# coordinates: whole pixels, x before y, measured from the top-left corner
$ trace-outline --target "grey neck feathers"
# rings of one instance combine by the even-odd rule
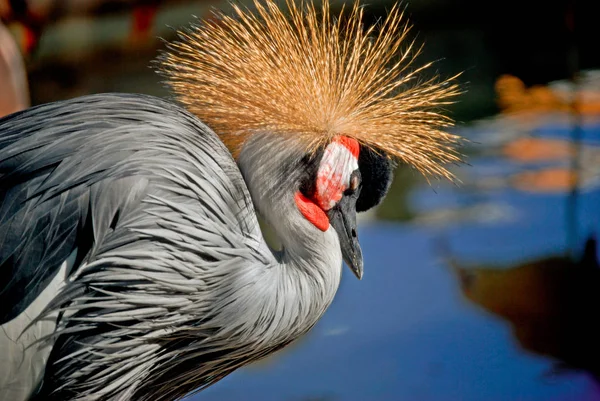
[[[337,234],[332,226],[325,232],[320,231],[299,212],[293,197],[303,181],[309,179],[310,164],[303,160],[304,154],[293,141],[271,135],[254,135],[244,146],[237,161],[251,195],[256,210],[275,232],[282,246],[282,251],[273,253],[279,264],[274,273],[283,282],[289,283],[297,292],[312,291],[313,293],[304,295],[314,298],[321,298],[324,309],[329,305],[338,287],[341,274],[342,258]],[[312,287],[302,290],[303,286]]]

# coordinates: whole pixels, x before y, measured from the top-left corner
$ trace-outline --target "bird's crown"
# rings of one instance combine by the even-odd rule
[[[357,3],[348,11],[343,10],[335,19],[331,16],[329,0],[324,0],[319,8],[305,2],[297,4],[289,0],[282,9],[272,0],[254,1],[255,12],[233,5],[233,17],[217,11],[213,17],[178,33],[179,39],[168,45],[168,49],[160,58],[160,70],[180,102],[218,133],[235,157],[249,135],[257,132],[292,136],[306,146],[307,152],[313,152],[339,135],[355,139],[362,145],[409,164],[423,173],[453,178],[444,165],[461,161],[455,147],[461,138],[444,130],[452,125],[452,121],[439,110],[460,92],[454,80],[429,79],[419,82],[422,71],[430,66],[412,67],[416,53],[414,42],[406,41],[409,29],[398,6],[393,7],[382,23],[365,28],[362,22],[364,9]]]

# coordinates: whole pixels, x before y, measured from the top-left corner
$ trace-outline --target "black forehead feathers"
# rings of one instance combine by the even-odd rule
[[[377,152],[367,147],[361,146],[360,150],[358,163],[362,181],[362,188],[356,206],[357,212],[362,212],[368,210],[377,205],[381,202],[387,193],[391,184],[393,176],[393,166],[391,161],[384,152]]]

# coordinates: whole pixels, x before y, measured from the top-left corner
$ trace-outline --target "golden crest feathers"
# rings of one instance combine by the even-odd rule
[[[329,0],[324,0],[320,8],[305,2],[298,4],[288,0],[283,10],[273,0],[255,1],[256,11],[252,12],[234,5],[233,17],[217,12],[213,18],[179,33],[179,40],[168,45],[168,50],[160,59],[160,71],[182,104],[215,131],[235,156],[249,133],[262,132],[293,136],[306,145],[309,152],[338,135],[349,136],[376,150],[380,150],[413,166],[425,175],[430,174],[453,178],[443,164],[460,162],[460,156],[455,149],[461,138],[443,130],[452,126],[452,120],[436,111],[460,92],[456,82],[433,79],[418,83],[420,73],[431,64],[413,69],[411,64],[416,54],[413,42],[406,43],[409,29],[398,6],[394,6],[380,26],[362,27],[363,9],[357,2],[347,14],[344,10],[335,18],[331,17]]]

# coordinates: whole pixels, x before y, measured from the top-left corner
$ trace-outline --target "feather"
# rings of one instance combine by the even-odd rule
[[[343,9],[336,19],[332,16],[328,0],[318,9],[311,3],[287,1],[285,8],[279,8],[273,0],[255,1],[256,12],[234,5],[234,17],[217,11],[214,17],[179,32],[179,40],[171,43],[158,60],[158,69],[183,105],[213,129],[236,157],[249,136],[257,132],[296,137],[310,153],[330,141],[333,136],[343,135],[355,138],[363,145],[411,165],[424,174],[454,178],[444,164],[461,162],[461,156],[456,149],[462,139],[444,130],[453,124],[452,120],[439,112],[461,91],[453,78],[446,80],[435,78],[419,83],[420,75],[431,63],[415,68],[412,63],[419,50],[407,38],[410,29],[399,6],[393,7],[384,21],[378,26],[362,27],[363,9],[357,2],[348,12]]]

